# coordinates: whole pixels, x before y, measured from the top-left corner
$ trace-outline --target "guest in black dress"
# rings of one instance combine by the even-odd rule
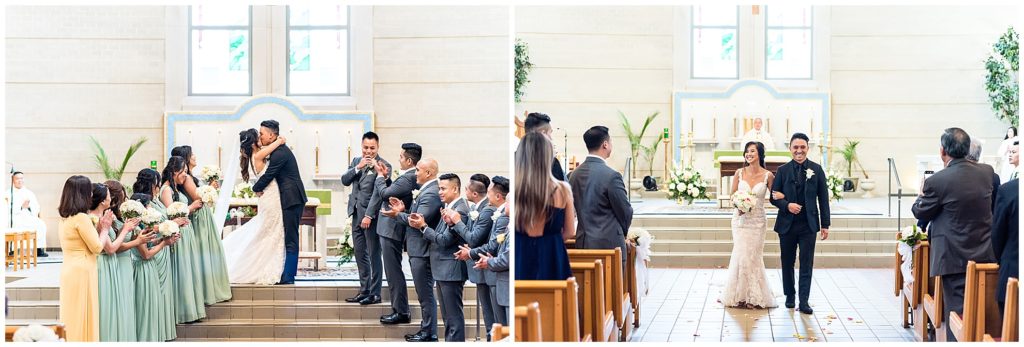
[[[575,212],[570,188],[564,181],[558,180],[551,173],[552,165],[553,147],[548,137],[536,132],[529,132],[524,136],[516,152],[515,233],[515,246],[516,280],[564,280],[572,276],[564,241],[575,234]]]

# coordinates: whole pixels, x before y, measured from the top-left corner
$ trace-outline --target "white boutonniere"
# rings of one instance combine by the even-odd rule
[[[392,171],[392,175],[391,177],[392,181],[397,180],[400,176],[398,170],[393,169]]]
[[[497,211],[491,216],[492,221],[496,222],[500,216],[501,214],[501,213]]]
[[[470,220],[474,221],[478,219],[479,215],[479,212],[474,210],[469,213]]]
[[[815,174],[813,170],[811,169],[806,169],[805,173],[806,171],[807,180],[810,180],[814,175]]]
[[[420,190],[418,189],[416,189],[412,191],[413,197],[415,199],[417,198],[420,192]]]
[[[504,233],[503,233],[496,236],[496,241],[500,244],[501,244],[505,241],[507,233],[508,232]]]

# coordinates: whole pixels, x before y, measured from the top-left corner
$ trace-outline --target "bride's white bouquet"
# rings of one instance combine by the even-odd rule
[[[168,219],[172,220],[177,218],[186,217],[189,215],[189,206],[181,202],[175,202],[166,208],[167,211]]]
[[[240,198],[244,199],[255,198],[256,196],[255,192],[252,189],[252,184],[245,182],[241,182],[236,185],[233,191],[232,197]]]
[[[672,170],[670,178],[667,183],[671,199],[679,201],[685,200],[691,204],[693,200],[702,199],[710,199],[707,195],[707,185],[699,171],[691,166],[680,169],[677,167]]]
[[[829,200],[832,201],[840,200],[843,198],[842,195],[844,182],[839,173],[831,169],[829,169],[826,173],[828,191],[830,192],[829,196]]]
[[[135,200],[127,200],[120,205],[119,210],[122,217],[126,220],[140,217],[145,213],[146,209],[141,203]]]
[[[731,201],[734,207],[740,211],[744,213],[749,213],[756,206],[758,197],[750,191],[736,191],[731,197]]]
[[[180,231],[178,224],[172,221],[168,220],[163,222],[159,224],[158,229],[161,237],[169,237],[173,235],[178,234]]]
[[[200,178],[205,182],[209,183],[213,181],[219,181],[222,176],[222,172],[218,166],[214,165],[205,165],[200,170]]]
[[[140,223],[146,228],[154,226],[161,222],[163,219],[163,214],[157,210],[149,206],[140,216],[141,220]]]
[[[219,196],[219,192],[216,188],[206,185],[208,186],[202,186],[197,188],[197,193],[205,204],[211,204],[215,203]]]

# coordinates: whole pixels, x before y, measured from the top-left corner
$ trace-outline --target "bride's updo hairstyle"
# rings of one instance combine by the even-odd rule
[[[745,144],[743,148],[744,148],[743,152],[745,156],[745,152],[753,145],[755,147],[758,154],[760,166],[762,168],[766,168],[765,163],[765,150],[764,146],[761,142],[755,141],[750,141]],[[744,166],[749,165],[744,160]]]
[[[241,158],[240,162],[241,170],[241,174],[244,181],[249,181],[250,176],[249,171],[251,159],[253,155],[253,146],[257,143],[259,136],[258,132],[255,129],[251,128],[240,132],[240,144]]]

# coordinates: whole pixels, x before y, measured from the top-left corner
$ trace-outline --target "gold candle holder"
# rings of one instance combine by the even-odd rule
[[[662,140],[664,151],[664,166],[662,180],[662,185],[666,186],[669,179],[669,170],[671,162],[670,155],[670,137],[664,136]]]

